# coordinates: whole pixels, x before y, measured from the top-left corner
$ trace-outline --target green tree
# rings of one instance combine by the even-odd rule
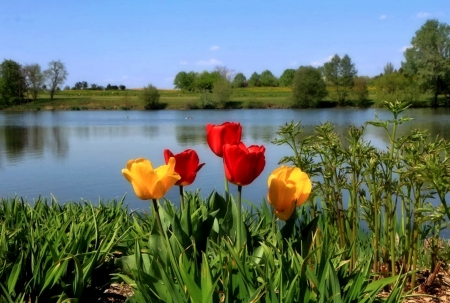
[[[144,104],[144,108],[147,110],[161,109],[160,96],[160,94],[157,88],[151,84],[150,84],[143,88],[140,95],[141,100],[143,100]]]
[[[194,86],[195,79],[196,77],[196,73],[192,71],[188,73],[183,71],[181,72],[180,72],[175,76],[174,83],[175,88],[180,89],[183,91],[194,91],[195,87]]]
[[[268,70],[266,70],[262,72],[260,76],[260,82],[261,86],[266,87],[277,87],[278,85],[278,79]]]
[[[368,98],[369,94],[367,83],[367,78],[365,77],[356,77],[354,80],[354,88],[353,90],[356,97],[356,105],[360,107],[365,108],[370,106],[370,103]]]
[[[357,74],[357,71],[349,56],[345,54],[342,59],[336,54],[330,61],[324,64],[323,69],[324,75],[328,84],[333,87],[340,106],[344,105],[346,98],[348,95],[354,84],[354,78]]]
[[[254,72],[251,76],[248,81],[248,85],[251,87],[260,87],[261,85],[260,79],[260,75],[258,73]]]
[[[393,102],[397,100],[402,101],[407,101],[412,102],[416,100],[418,96],[417,88],[412,78],[407,77],[400,72],[386,73],[375,80],[374,83],[378,101],[386,101]]]
[[[25,83],[27,88],[27,92],[30,92],[33,100],[36,101],[38,94],[41,90],[45,80],[39,64],[30,64],[22,67],[22,73],[25,80]]]
[[[214,84],[220,77],[219,73],[215,71],[213,72],[204,71],[198,74],[197,73],[194,83],[195,90],[199,92],[211,92],[213,88]]]
[[[396,71],[393,64],[390,62],[388,62],[384,67],[384,75],[390,74],[395,72]]]
[[[47,81],[50,92],[50,99],[53,100],[54,94],[58,87],[58,86],[63,84],[66,79],[68,75],[68,73],[65,66],[62,62],[58,60],[59,61],[52,61],[49,63],[49,67],[48,69],[44,71],[44,77]]]
[[[239,73],[237,74],[236,74],[233,80],[232,85],[233,87],[237,88],[246,87],[248,85],[247,80],[244,74],[243,73]]]
[[[218,104],[223,107],[227,105],[226,104],[230,99],[230,97],[232,93],[232,84],[226,79],[222,77],[220,77],[214,84],[214,86],[212,90],[213,96],[213,100]]]
[[[280,86],[288,87],[292,86],[294,77],[295,77],[295,69],[286,69],[282,74],[280,77],[279,82]]]
[[[293,81],[292,94],[293,98],[294,106],[300,108],[317,107],[318,103],[327,95],[326,85],[319,70],[311,66],[301,66],[296,72]]]
[[[428,90],[432,92],[433,96],[432,106],[438,106],[438,95],[447,91],[449,85],[450,71],[450,26],[445,23],[440,23],[437,19],[426,20],[424,25],[417,31],[411,41],[411,47],[404,52],[405,62],[402,62],[402,68],[407,75],[412,78],[416,78],[419,85],[423,90]]]
[[[25,80],[22,73],[21,65],[16,62],[12,60],[4,60],[0,66],[0,108],[5,108],[12,105],[20,103],[25,99],[23,95],[26,91],[26,85]]]

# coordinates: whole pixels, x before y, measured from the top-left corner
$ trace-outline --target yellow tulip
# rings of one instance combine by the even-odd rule
[[[268,201],[275,209],[275,213],[278,218],[285,221],[291,216],[296,206],[299,206],[306,202],[312,189],[312,184],[307,174],[297,167],[293,167],[281,166],[273,171],[268,178]]]
[[[161,199],[171,187],[180,179],[180,175],[174,171],[176,161],[175,158],[171,157],[167,164],[154,169],[150,161],[146,159],[141,158],[129,160],[125,169],[121,169],[124,176],[132,185],[137,197],[143,200],[154,199]]]

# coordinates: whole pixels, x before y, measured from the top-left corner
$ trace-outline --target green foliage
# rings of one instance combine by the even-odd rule
[[[393,102],[397,100],[404,102],[412,102],[418,99],[419,92],[417,87],[411,78],[406,77],[403,73],[397,72],[392,72],[383,75],[377,78],[374,82],[378,99],[384,101]]]
[[[295,69],[286,69],[280,77],[279,82],[280,86],[288,87],[292,86],[295,75]]]
[[[23,77],[20,64],[12,60],[5,60],[0,64],[0,109],[8,107],[15,104],[20,104],[24,99],[23,94],[26,93],[26,89],[25,78]]]
[[[144,103],[144,107],[145,109],[150,110],[161,109],[160,96],[158,89],[154,86],[150,84],[143,88],[143,89],[140,94],[140,98]]]
[[[334,88],[334,91],[337,97],[338,103],[341,107],[344,103],[348,95],[351,88],[353,87],[354,83],[353,81],[355,76],[357,75],[357,71],[349,56],[345,54],[342,59],[336,54],[330,61],[324,64],[323,68],[323,72],[327,83]]]
[[[432,106],[438,106],[438,94],[447,93],[450,80],[450,26],[445,23],[440,23],[437,19],[426,20],[424,25],[417,31],[411,41],[411,47],[407,49],[404,54],[406,62],[402,62],[402,68],[406,74],[410,77],[417,79],[417,83],[425,90],[430,90],[433,94],[433,99]]]
[[[312,107],[316,107],[319,101],[327,95],[326,85],[322,78],[320,71],[313,67],[309,66],[301,66],[296,72],[293,82],[292,93],[293,101],[295,107],[304,108]]]
[[[112,281],[108,275],[117,269],[114,265],[114,254],[123,251],[123,246],[118,245],[126,236],[129,223],[128,212],[121,202],[100,203],[97,207],[87,203],[69,203],[62,205],[53,200],[49,203],[45,200],[39,199],[31,205],[18,198],[0,200],[0,289],[0,302],[23,302],[25,297],[27,301],[38,302],[56,302],[56,300],[87,300],[99,290],[107,288]]]
[[[226,79],[222,77],[220,77],[214,84],[212,91],[214,101],[222,107],[225,107],[227,102],[230,101],[230,97],[232,93],[232,84]]]
[[[353,91],[356,97],[356,106],[364,108],[369,107],[371,103],[368,99],[369,93],[367,85],[367,79],[363,77],[358,77],[354,79],[354,86]]]
[[[194,82],[195,82],[196,74],[195,72],[191,72],[187,73],[188,72],[181,71],[175,76],[174,83],[175,88],[180,89],[184,91],[194,91],[195,87]]]
[[[232,86],[234,87],[232,88],[239,88],[246,87],[248,85],[247,80],[244,74],[243,73],[240,73],[236,74],[233,80]]]
[[[261,82],[260,77],[261,77],[258,73],[254,72],[251,76],[248,81],[248,86],[251,87],[259,87],[261,86]]]
[[[36,101],[38,94],[42,89],[42,87],[44,83],[44,76],[42,72],[41,73],[41,68],[39,64],[29,64],[31,65],[26,65],[22,67],[22,74],[25,80],[26,85],[27,89],[27,92],[30,92],[32,97],[33,101]]]
[[[260,85],[264,87],[276,87],[280,84],[278,84],[278,79],[268,70],[266,70],[262,72],[260,76]]]

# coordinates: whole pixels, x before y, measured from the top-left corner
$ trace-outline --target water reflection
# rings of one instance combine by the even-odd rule
[[[58,127],[54,127],[48,128],[36,125],[32,126],[27,126],[5,125],[4,127],[0,127],[0,146],[3,146],[2,153],[4,153],[9,161],[15,162],[19,161],[25,157],[29,157],[38,158],[43,156],[45,152],[45,148],[49,149],[54,156],[58,157],[65,157],[69,149],[68,137],[64,130]]]
[[[206,143],[205,129],[205,125],[176,125],[175,130],[176,140],[179,145],[183,147],[189,147],[195,145],[205,145]]]
[[[208,195],[213,190],[223,191],[223,171],[222,160],[211,153],[206,142],[205,127],[207,123],[219,124],[228,121],[237,121],[243,125],[243,141],[248,144],[266,145],[267,164],[263,174],[245,189],[245,199],[257,202],[266,196],[267,190],[266,179],[282,157],[293,153],[287,146],[276,146],[270,143],[277,137],[276,132],[288,121],[300,121],[304,128],[301,137],[314,135],[316,126],[330,121],[341,138],[348,136],[348,127],[353,124],[360,127],[368,120],[374,120],[377,114],[381,120],[393,118],[388,112],[380,109],[334,109],[330,110],[312,109],[308,110],[265,110],[185,111],[122,111],[58,112],[30,112],[20,113],[0,112],[0,167],[1,197],[19,195],[33,199],[41,194],[47,197],[52,193],[61,201],[78,200],[82,197],[89,200],[119,198],[128,192],[127,201],[133,207],[146,207],[134,195],[130,186],[119,173],[129,158],[148,157],[157,166],[164,162],[163,151],[166,147],[176,153],[188,148],[196,149],[202,162],[207,163],[199,174],[195,183],[187,189],[194,190],[201,187],[203,195]],[[414,120],[399,127],[399,136],[415,128],[428,129],[432,139],[437,135],[450,141],[450,132],[445,131],[450,127],[450,109],[414,109],[407,112]],[[384,149],[390,145],[384,129],[368,125],[363,138],[378,148]],[[169,199],[177,201],[179,196],[176,190],[169,193]],[[186,115],[193,119],[185,119]]]

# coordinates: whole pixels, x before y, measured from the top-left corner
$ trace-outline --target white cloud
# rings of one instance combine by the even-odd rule
[[[419,18],[427,18],[431,16],[433,14],[426,12],[420,12],[415,15]]]
[[[381,19],[386,19],[387,17],[388,16],[384,14],[379,17]]]
[[[182,65],[188,65],[188,62],[186,61],[180,61],[179,64]]]
[[[216,51],[220,49],[220,47],[216,45],[210,47],[210,51]]]
[[[401,47],[398,51],[403,53],[403,52],[407,51],[405,50],[411,47],[411,45],[408,45],[406,46]]]
[[[330,61],[333,57],[332,55],[331,55],[326,58],[314,61],[310,63],[312,66],[316,67],[321,66],[325,63]]]
[[[221,61],[214,58],[212,58],[208,60],[201,60],[196,62],[197,65],[219,65],[224,64]]]

